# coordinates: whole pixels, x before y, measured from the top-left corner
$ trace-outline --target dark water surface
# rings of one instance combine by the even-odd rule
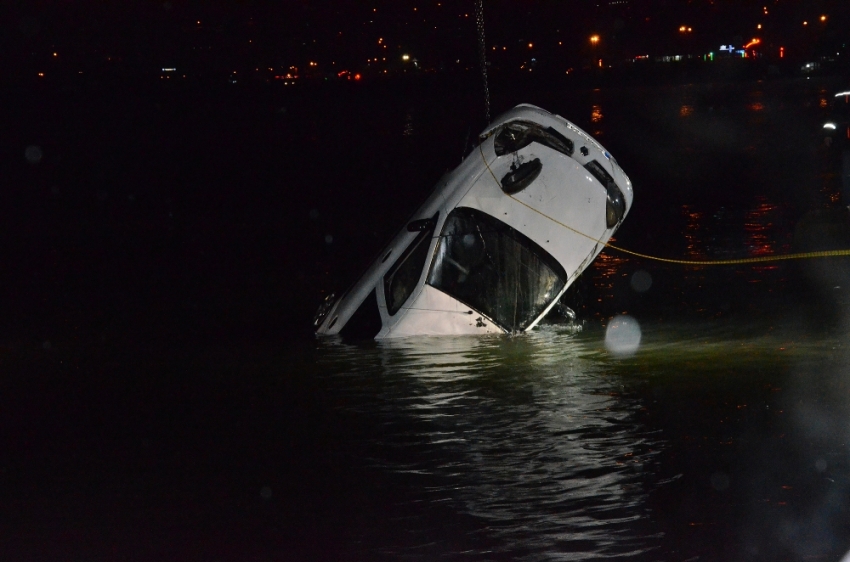
[[[564,301],[578,312],[581,330],[555,320],[532,333],[516,337],[428,338],[361,344],[313,340],[310,318],[324,292],[343,289],[418,205],[444,171],[458,164],[481,125],[475,88],[461,83],[419,82],[299,91],[130,87],[106,82],[7,88],[1,95],[18,116],[6,114],[0,149],[7,166],[2,209],[0,259],[0,559],[7,560],[791,560],[840,560],[850,548],[850,382],[847,371],[850,262],[843,258],[731,266],[679,266],[606,250],[569,292]],[[850,247],[850,219],[834,153],[822,145],[820,122],[839,81],[788,79],[760,82],[590,88],[534,84],[493,90],[497,112],[527,101],[561,114],[596,136],[614,154],[635,185],[635,203],[615,243],[642,253],[681,259],[730,259]],[[605,349],[605,327],[619,313],[639,323],[643,334],[636,355],[620,358]]]

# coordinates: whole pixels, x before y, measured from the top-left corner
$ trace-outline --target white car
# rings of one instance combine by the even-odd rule
[[[355,339],[377,339],[429,335],[512,333],[530,330],[545,316],[572,283],[595,258],[630,210],[633,198],[632,183],[610,154],[594,139],[572,123],[535,106],[521,104],[497,118],[479,137],[480,143],[458,167],[444,176],[426,201],[357,282],[339,298],[330,295],[320,307],[314,321],[318,336],[339,334]]]

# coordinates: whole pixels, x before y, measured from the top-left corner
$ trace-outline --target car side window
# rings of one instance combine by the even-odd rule
[[[384,277],[384,292],[388,312],[391,316],[398,312],[413,292],[420,278],[428,257],[428,253],[436,222],[436,216],[429,222],[430,227],[420,232],[391,267]]]

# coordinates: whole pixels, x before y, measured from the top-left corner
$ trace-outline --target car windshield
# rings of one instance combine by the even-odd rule
[[[567,279],[564,269],[551,255],[533,241],[506,224],[482,212],[467,208],[457,208],[446,219],[427,280],[428,284],[448,294],[485,315],[507,331],[521,331],[530,326],[561,292]]]

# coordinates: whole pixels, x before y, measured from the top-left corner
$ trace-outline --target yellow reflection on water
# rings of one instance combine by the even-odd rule
[[[592,263],[592,274],[593,284],[599,295],[597,301],[601,305],[612,302],[615,296],[614,285],[617,277],[626,278],[629,276],[629,268],[625,267],[630,260],[628,256],[617,252],[607,251],[602,251]],[[612,244],[617,244],[614,236],[608,241]],[[607,309],[607,307],[603,306],[596,308]],[[600,316],[601,312],[596,312],[596,316]]]
[[[744,227],[747,234],[746,242],[749,255],[755,257],[774,255],[776,251],[775,246],[776,240],[771,237],[775,226],[772,220],[772,216],[777,209],[777,205],[766,201],[765,197],[760,197],[756,207],[747,212]],[[774,269],[779,266],[773,265],[763,267],[766,269]]]
[[[596,104],[592,105],[591,120],[592,123],[598,123],[602,121],[603,117],[602,109],[600,105]]]
[[[686,242],[686,253],[689,258],[695,260],[703,260],[707,259],[703,245],[702,236],[701,232],[704,213],[695,209],[693,205],[682,205],[682,214],[686,219],[685,229],[683,235]]]

